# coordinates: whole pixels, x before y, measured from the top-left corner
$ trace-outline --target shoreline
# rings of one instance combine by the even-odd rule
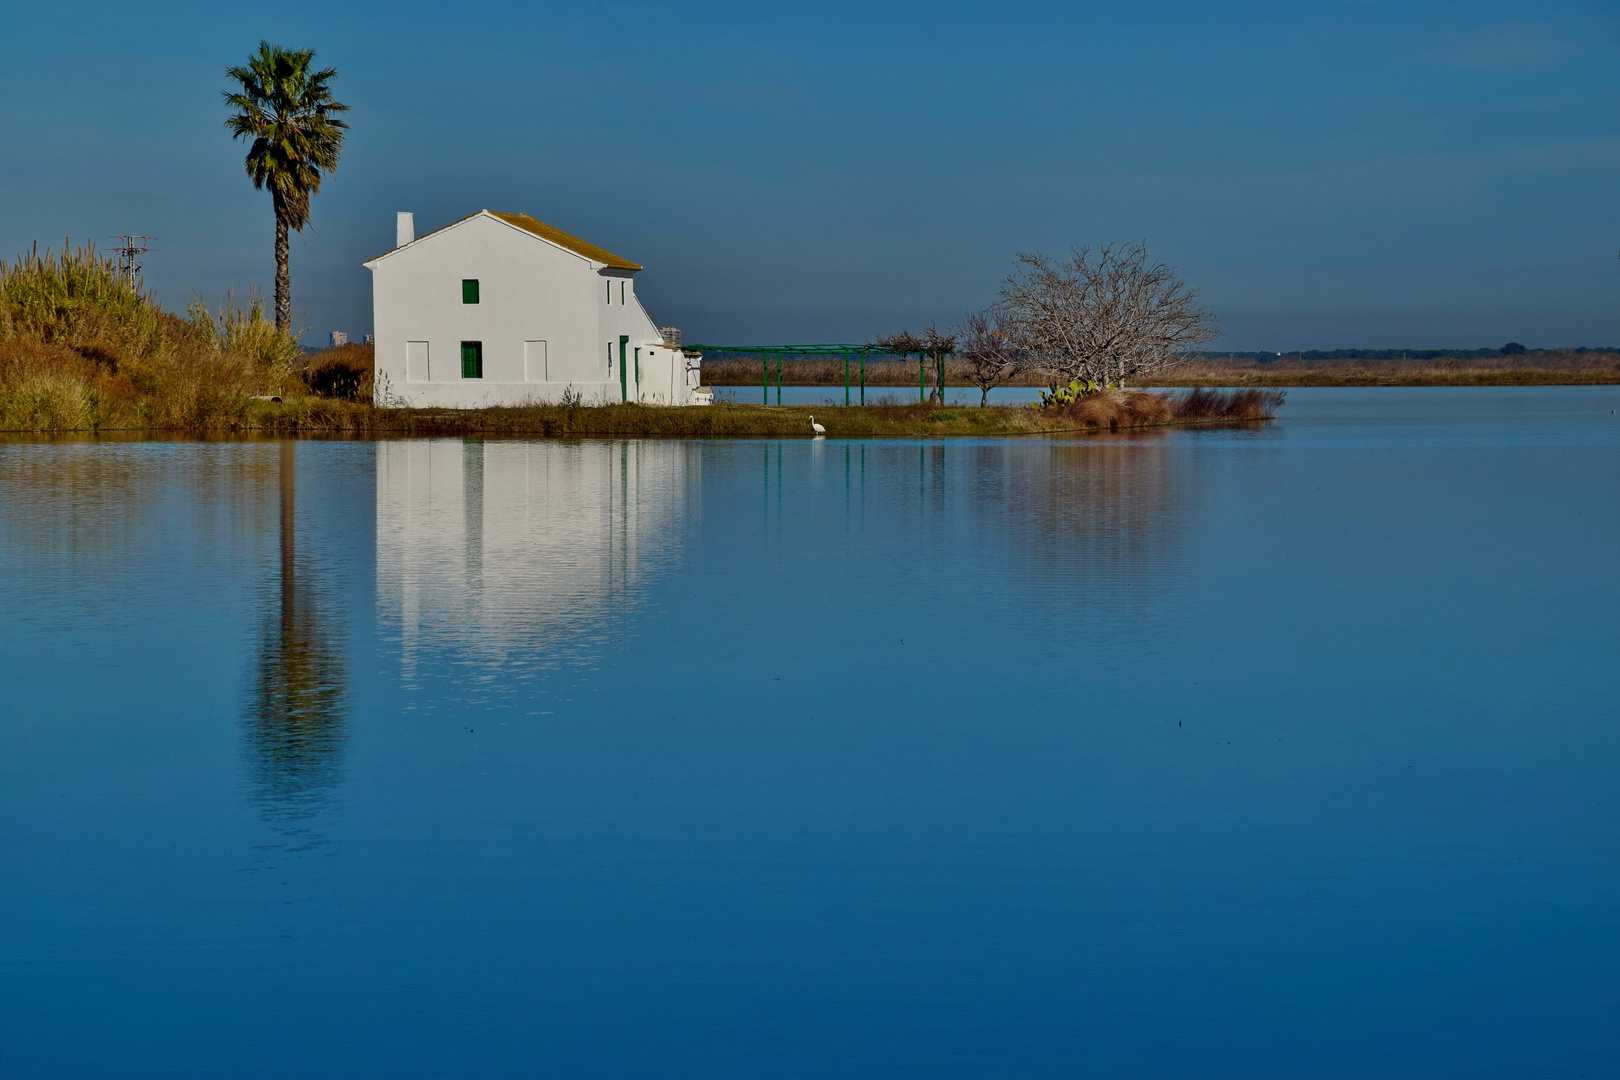
[[[1283,359],[1272,361],[1198,359],[1140,382],[1143,387],[1240,389],[1262,387],[1620,385],[1620,355],[1605,352],[1562,356],[1538,363],[1519,358],[1443,360],[1311,360]],[[796,360],[780,368],[781,386],[840,389],[845,385],[842,361]],[[707,385],[745,388],[762,386],[762,367],[756,360],[705,359],[702,372]],[[915,390],[918,386],[917,364],[875,359],[865,365],[866,390]],[[965,370],[948,361],[946,379],[951,388],[972,387]],[[1022,376],[1001,384],[1005,387],[1040,388],[1050,384],[1046,378]],[[851,366],[848,385],[855,392],[860,386],[860,368]],[[775,386],[777,370],[773,367],[769,384]]]
[[[1452,374],[1344,374],[1318,373],[1240,374],[1154,378],[1148,387],[1170,389],[1213,388],[1227,389],[1390,386],[1395,387],[1444,386],[1549,386],[1620,385],[1620,371],[1525,371],[1501,372],[1460,372]],[[780,386],[843,390],[843,382],[784,378]],[[866,381],[867,392],[918,389],[915,378],[908,381]],[[999,385],[1003,388],[1046,389],[1048,381],[1015,379]],[[729,389],[757,389],[762,385],[757,378],[751,382],[716,381],[714,385]],[[948,382],[948,390],[976,390],[967,382]],[[856,393],[860,387],[852,382],[850,390]]]
[[[825,428],[826,438],[927,438],[1078,434],[1154,428],[1261,422],[1273,419],[1279,401],[1272,392],[1165,395],[1136,391],[1099,395],[1067,407],[1043,409],[1026,406],[957,406],[881,404],[858,406],[716,404],[678,408],[624,403],[600,406],[541,405],[476,409],[392,409],[330,399],[307,398],[286,402],[251,402],[227,424],[7,431],[6,435],[192,435],[201,437],[326,435],[360,437],[474,437],[499,436],[559,438],[636,437],[665,438],[814,438],[810,416]]]

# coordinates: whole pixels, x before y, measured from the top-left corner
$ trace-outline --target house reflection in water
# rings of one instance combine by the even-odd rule
[[[377,572],[380,615],[398,626],[406,679],[431,660],[447,656],[475,667],[590,663],[653,571],[679,554],[685,508],[700,490],[698,449],[686,443],[643,441],[601,442],[420,440],[377,443]]]

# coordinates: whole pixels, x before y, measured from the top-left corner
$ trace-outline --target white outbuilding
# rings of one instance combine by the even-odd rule
[[[399,213],[396,248],[363,264],[372,272],[375,330],[375,398],[378,404],[463,408],[559,401],[571,390],[587,404],[627,401],[672,405],[692,404],[700,383],[699,357],[681,352],[677,333],[660,331],[636,298],[634,276],[643,267],[526,215],[484,210],[417,239],[412,214]]]

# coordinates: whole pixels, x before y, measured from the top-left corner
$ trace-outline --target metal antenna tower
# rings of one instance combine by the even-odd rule
[[[146,236],[121,235],[116,238],[121,242],[113,250],[118,256],[118,270],[128,281],[133,282],[141,269],[141,265],[136,262],[136,257],[150,250],[148,244],[153,238]]]

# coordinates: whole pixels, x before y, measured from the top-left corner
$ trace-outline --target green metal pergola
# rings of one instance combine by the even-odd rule
[[[760,355],[762,366],[762,404],[769,404],[771,358],[775,357],[777,405],[781,404],[782,357],[842,356],[844,361],[845,406],[851,405],[851,359],[858,360],[859,405],[864,406],[866,388],[865,373],[867,358],[872,357],[890,357],[899,355],[905,361],[915,354],[919,362],[919,401],[926,400],[927,355],[920,353],[894,354],[866,344],[827,343],[796,345],[683,345],[684,349],[691,351]],[[942,399],[944,391],[944,368],[942,362],[938,372]]]

